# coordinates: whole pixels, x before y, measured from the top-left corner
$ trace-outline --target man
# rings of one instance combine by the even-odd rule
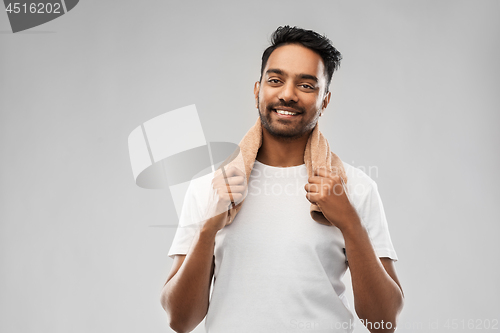
[[[397,258],[391,242],[381,201],[374,181],[357,169],[341,161],[338,170],[326,167],[309,170],[307,148],[313,134],[318,133],[317,122],[330,101],[329,83],[342,57],[328,39],[312,31],[285,26],[277,29],[272,36],[272,44],[263,54],[260,81],[255,83],[254,93],[260,119],[242,142],[258,140],[255,160],[250,163],[251,173],[230,165],[223,172],[193,181],[187,193],[179,227],[169,254],[174,258],[173,266],[162,291],[162,305],[169,315],[171,327],[178,332],[190,332],[206,317],[206,328],[208,333],[281,332],[351,332],[353,317],[344,295],[345,287],[341,280],[348,266],[351,271],[355,308],[359,317],[371,332],[393,332],[403,303],[403,293],[396,275],[393,263]],[[325,224],[317,223],[311,207],[317,207]],[[212,277],[214,281],[211,297],[210,292]]]

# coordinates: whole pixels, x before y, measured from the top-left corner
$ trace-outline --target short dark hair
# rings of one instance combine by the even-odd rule
[[[261,73],[260,82],[262,79],[263,73],[269,57],[274,50],[281,46],[289,44],[300,44],[310,49],[320,55],[325,65],[325,74],[327,79],[326,90],[327,91],[332,79],[333,72],[339,68],[342,57],[340,52],[333,46],[331,40],[311,30],[307,30],[297,27],[291,27],[287,25],[278,27],[271,36],[271,44],[264,52],[262,56]]]

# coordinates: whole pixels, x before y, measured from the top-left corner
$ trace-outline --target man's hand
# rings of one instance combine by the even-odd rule
[[[314,175],[308,178],[308,183],[304,186],[307,192],[306,197],[310,202],[317,205],[321,210],[324,215],[331,224],[337,227],[342,231],[349,227],[352,221],[361,222],[355,209],[351,204],[346,194],[342,178],[338,175],[324,168],[318,168],[314,170]]]
[[[216,198],[215,211],[212,211],[205,223],[205,227],[209,227],[217,231],[221,229],[226,225],[232,222],[229,217],[229,210],[244,200],[247,193],[247,187],[245,174],[240,170],[235,167],[230,167],[226,170],[222,169],[224,171],[212,180],[212,188]]]

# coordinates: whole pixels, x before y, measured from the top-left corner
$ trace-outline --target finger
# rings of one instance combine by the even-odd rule
[[[224,177],[224,181],[226,185],[228,191],[230,192],[230,185],[228,177],[226,173],[225,172],[224,168],[222,168],[222,174]],[[232,173],[232,177],[236,175],[235,172],[237,172],[237,169],[235,168],[230,168],[229,171],[231,176]],[[234,206],[234,202],[231,196],[231,201],[233,204]]]
[[[317,176],[324,177],[329,177],[331,175],[331,171],[330,171],[324,167],[317,167],[319,168],[315,168],[313,174]]]
[[[242,177],[243,180],[246,180],[246,174],[239,169],[233,166],[229,167],[225,166],[227,167],[221,167],[216,171],[220,170],[221,171],[217,176],[212,179],[212,183],[219,179],[226,179],[234,177]]]
[[[244,178],[246,178],[246,177],[245,173],[236,167],[234,166],[232,166],[228,168],[223,168],[221,169],[225,174],[227,177],[240,176]]]
[[[313,173],[315,176],[319,176],[324,177],[327,175],[327,169],[324,167],[316,167],[315,169],[314,167]]]
[[[244,197],[243,198],[243,194],[239,193],[234,193],[232,194],[233,198],[233,204],[236,205],[242,201]]]
[[[320,188],[319,184],[306,184],[304,187],[307,192],[310,193],[318,193],[320,189]]]
[[[229,194],[229,192],[234,193],[241,193],[245,192],[246,188],[246,186],[238,185],[225,185],[225,188]]]
[[[244,184],[244,180],[243,177],[231,177],[225,178],[221,175],[220,177],[217,177],[213,179],[212,184],[218,184],[216,185],[223,184],[238,185],[242,185]]]
[[[222,167],[221,172],[222,174],[218,176],[226,180],[229,179],[235,178],[242,181],[241,182],[247,181],[246,180],[245,174],[240,171],[239,169],[235,168],[231,168],[228,170],[224,170]]]
[[[312,176],[308,178],[308,182],[310,183],[314,183],[318,184],[326,182],[325,181],[325,177],[317,176]]]
[[[228,197],[231,203],[230,206],[233,207],[234,207],[234,201],[233,196],[231,192],[230,185],[226,182],[224,190],[225,192],[221,192],[224,193],[224,197],[226,198],[226,196]],[[224,174],[224,169],[223,172]],[[222,191],[222,188],[221,189]]]
[[[232,204],[238,204],[244,198],[242,194],[240,193],[225,193],[220,196],[222,200],[229,202]]]
[[[246,191],[246,186],[237,186],[233,185],[233,186],[226,185],[225,189],[224,189],[228,195],[231,202],[234,205],[241,201]]]
[[[247,179],[241,176],[234,176],[232,177],[227,178],[225,182],[231,185],[245,185]]]
[[[306,199],[313,204],[317,205],[317,202],[319,198],[319,194],[315,193],[310,193],[309,191],[306,195]]]
[[[226,182],[222,181],[219,181],[215,183],[211,186],[215,189],[223,189],[226,191],[238,192],[242,192],[247,189],[247,185],[245,184],[239,184],[237,181],[237,184],[231,184],[234,182],[230,181]]]

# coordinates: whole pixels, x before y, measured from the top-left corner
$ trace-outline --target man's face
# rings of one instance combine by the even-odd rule
[[[254,92],[263,128],[276,137],[292,139],[301,137],[309,133],[315,126],[322,111],[328,104],[330,97],[330,92],[326,93],[326,78],[322,58],[312,50],[297,44],[290,44],[279,47],[272,52],[264,69],[261,82],[256,82]]]

